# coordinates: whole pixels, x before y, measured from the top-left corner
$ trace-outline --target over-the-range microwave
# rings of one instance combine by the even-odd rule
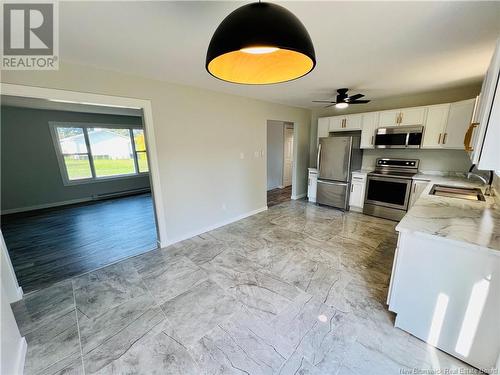
[[[377,128],[375,135],[375,148],[420,148],[421,146],[423,131],[423,126],[394,126],[396,127]]]

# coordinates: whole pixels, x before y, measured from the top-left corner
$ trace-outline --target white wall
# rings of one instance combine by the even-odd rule
[[[420,164],[419,169],[423,172],[433,172],[437,171],[448,172],[467,172],[471,165],[471,163],[466,152],[462,150],[432,150],[388,149],[369,149],[363,151],[363,168],[371,169],[375,167],[376,158],[382,157],[395,158],[399,158],[420,159]]]
[[[296,125],[297,173],[296,195],[305,194],[307,186],[307,174],[309,147],[309,135],[311,114],[309,110],[281,105],[184,86],[166,83],[128,75],[71,64],[62,63],[59,71],[21,71],[2,71],[2,82],[136,98],[151,100],[162,188],[164,207],[163,214],[166,219],[168,241],[176,241],[200,232],[204,229],[266,206],[266,172],[265,157],[255,157],[254,152],[266,151],[266,120],[275,119],[292,122]],[[244,153],[244,159],[240,159],[240,153]]]
[[[18,285],[14,270],[5,243],[2,232],[0,230],[0,277],[2,285],[2,294],[0,298],[5,299],[10,303],[12,303],[22,298],[23,293],[21,287]]]
[[[142,126],[142,118],[134,116],[125,116],[72,112],[57,110],[48,110],[6,106],[2,105],[1,110],[1,204],[2,214],[74,202],[90,200],[99,195],[149,188],[150,184],[149,176],[137,176],[68,186],[64,185],[49,125],[50,121],[102,124],[135,125]],[[18,152],[25,147],[29,152]]]
[[[267,190],[275,189],[282,186],[283,166],[283,139],[284,123],[280,121],[268,121],[267,126]]]

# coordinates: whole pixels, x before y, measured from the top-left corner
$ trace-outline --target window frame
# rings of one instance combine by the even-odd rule
[[[147,172],[140,172],[138,162],[133,131],[135,129],[145,130],[142,124],[111,124],[79,122],[55,122],[49,121],[49,127],[59,167],[64,186],[68,186],[102,182],[116,180],[149,176],[149,164]],[[88,135],[88,128],[128,129],[132,148],[132,155],[136,172],[132,173],[119,175],[98,177],[95,171],[94,161]],[[88,155],[89,164],[92,177],[70,180],[64,159],[65,154],[62,151],[58,134],[57,128],[78,128],[83,129],[83,133],[87,149],[87,153],[76,153],[71,155],[81,154],[82,155]],[[149,152],[146,144],[146,154],[149,162]]]

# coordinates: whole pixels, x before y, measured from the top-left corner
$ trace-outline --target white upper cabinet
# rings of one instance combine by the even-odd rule
[[[421,148],[441,148],[446,126],[450,108],[450,104],[441,104],[439,105],[429,106],[424,130],[423,140]]]
[[[379,127],[386,127],[395,126],[399,125],[399,121],[400,111],[399,109],[397,110],[384,111],[380,112],[379,123]]]
[[[464,137],[471,121],[475,100],[470,99],[449,104],[429,106],[427,116],[425,123],[423,143],[421,148],[446,149],[464,149]]]
[[[329,130],[330,132],[335,131],[346,131],[361,130],[361,120],[362,116],[358,114],[350,115],[338,116],[330,117],[330,123]]]
[[[371,112],[362,114],[362,123],[361,142],[360,147],[364,149],[369,148],[374,148],[374,144],[375,132],[377,128],[379,121],[379,112]]]
[[[345,120],[345,116],[333,116],[335,117],[330,117],[330,123],[329,130],[330,132],[337,131],[342,131],[344,130]]]
[[[324,137],[328,137],[329,135],[329,127],[330,119],[329,117],[325,117],[323,118],[318,118],[318,128],[317,137],[319,138]]]
[[[442,144],[443,148],[452,149],[464,149],[464,137],[471,122],[475,102],[475,98],[458,102],[451,103],[448,117],[445,131],[443,135]]]
[[[475,110],[474,118],[468,129],[464,142],[465,147],[469,154],[472,163],[477,164],[478,169],[483,170],[500,170],[500,153],[498,149],[498,141],[500,137],[500,37],[496,44],[496,48],[485,77],[481,90],[478,103]]]
[[[415,107],[411,108],[392,110],[380,112],[380,116],[379,127],[386,127],[404,125],[423,125],[426,111],[426,107]]]
[[[345,125],[345,130],[352,130],[350,131],[357,130],[361,130],[362,128],[362,115],[360,114],[356,114],[352,115],[348,115],[346,116]]]
[[[399,125],[423,125],[426,112],[427,108],[425,107],[415,107],[413,108],[407,108],[401,110],[400,119]]]

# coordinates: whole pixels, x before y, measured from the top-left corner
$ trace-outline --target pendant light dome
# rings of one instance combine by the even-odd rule
[[[310,37],[306,29],[299,19],[284,7],[269,3],[254,3],[238,8],[226,17],[215,31],[208,48],[206,60],[206,70],[215,77],[228,82],[244,84],[269,84],[289,81],[303,76],[312,71],[316,63],[314,48]]]

